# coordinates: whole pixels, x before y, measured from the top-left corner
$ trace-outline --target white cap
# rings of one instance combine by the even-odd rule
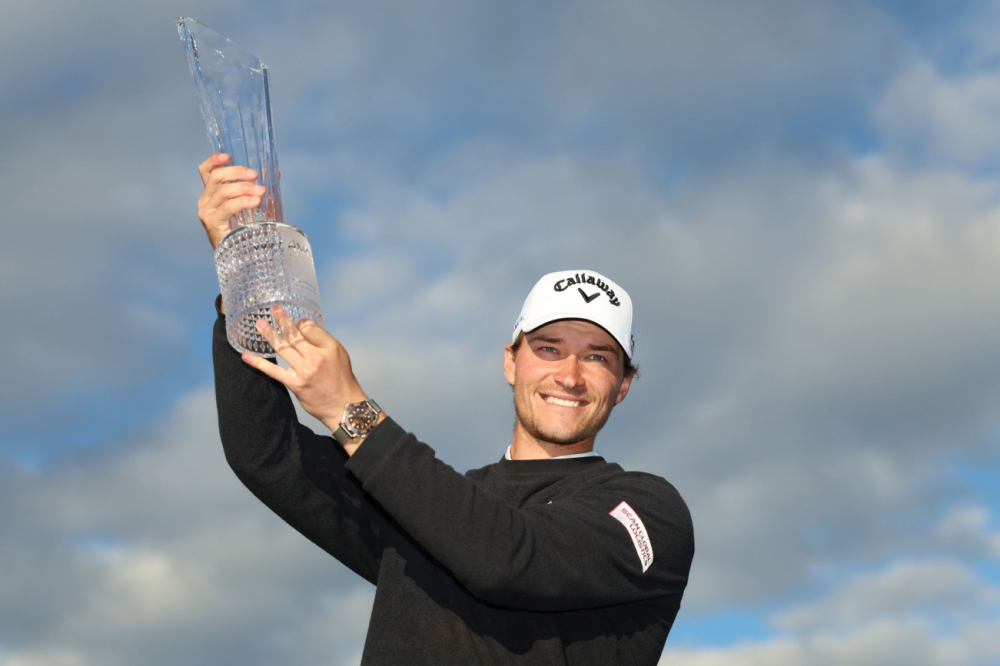
[[[626,291],[607,278],[593,271],[576,271],[569,270],[546,274],[533,287],[524,304],[521,313],[514,326],[512,342],[516,341],[521,332],[530,332],[543,325],[560,319],[581,319],[590,321],[602,327],[620,343],[630,361],[633,357],[634,341],[632,322],[632,302]]]

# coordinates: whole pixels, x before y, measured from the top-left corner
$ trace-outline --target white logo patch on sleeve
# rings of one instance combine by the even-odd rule
[[[653,562],[653,550],[645,527],[638,515],[627,502],[623,501],[609,513],[627,529],[638,554],[642,568],[642,573],[645,573]]]

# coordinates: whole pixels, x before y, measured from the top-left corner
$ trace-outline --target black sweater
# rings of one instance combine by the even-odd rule
[[[688,508],[672,485],[655,475],[627,471],[598,457],[498,462],[462,475],[436,458],[433,450],[387,418],[377,426],[350,459],[330,436],[319,436],[298,422],[290,396],[281,384],[246,366],[226,340],[223,316],[215,324],[213,347],[220,432],[227,460],[242,482],[287,523],[377,587],[362,661],[362,665],[576,664],[656,665],[681,600],[695,546]]]

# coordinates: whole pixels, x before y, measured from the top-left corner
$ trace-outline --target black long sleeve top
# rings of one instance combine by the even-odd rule
[[[279,383],[245,365],[226,339],[223,315],[215,323],[213,346],[220,434],[228,462],[242,483],[286,522],[377,588],[362,660],[362,666],[499,664],[656,665],[680,604],[694,550],[692,523],[687,507],[673,486],[659,476],[625,470],[599,457],[523,461],[506,459],[462,475],[436,458],[434,451],[388,418],[378,425],[350,458],[330,436],[319,436],[298,422],[288,391]]]

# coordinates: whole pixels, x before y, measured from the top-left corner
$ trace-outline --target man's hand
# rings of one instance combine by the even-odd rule
[[[205,229],[212,247],[216,249],[218,245],[230,230],[229,220],[243,210],[253,208],[259,204],[266,187],[252,183],[258,176],[257,172],[242,166],[222,166],[230,161],[230,156],[224,153],[216,153],[199,165],[199,172],[205,187],[202,195],[198,202],[198,216]]]
[[[283,384],[296,395],[303,408],[322,422],[332,431],[338,428],[346,404],[368,400],[353,374],[348,353],[340,343],[314,321],[303,318],[297,326],[283,309],[276,305],[271,308],[270,313],[280,329],[280,334],[264,319],[259,319],[255,325],[279,356],[291,367],[286,369],[252,354],[244,353],[241,358],[247,364]],[[359,443],[351,442],[344,447],[351,454]]]

